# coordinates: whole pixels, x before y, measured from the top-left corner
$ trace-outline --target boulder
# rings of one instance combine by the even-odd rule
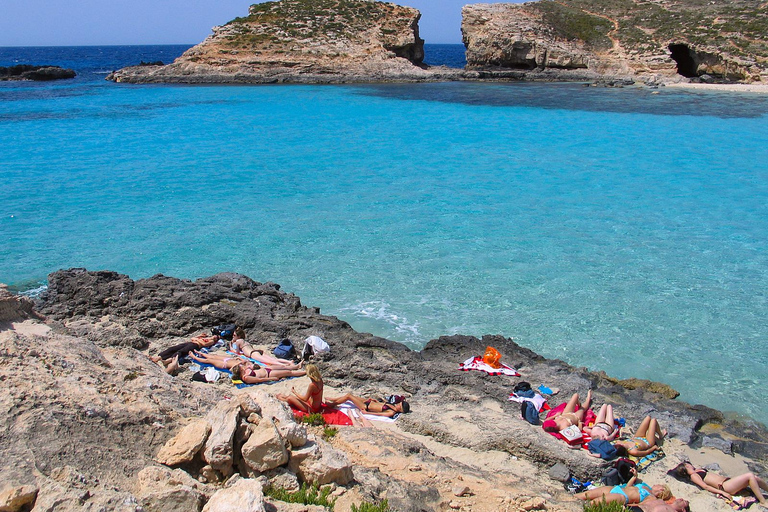
[[[205,444],[211,431],[211,424],[206,420],[201,418],[194,420],[187,425],[161,448],[156,458],[157,462],[170,466],[178,465],[192,461],[199,451]]]
[[[284,440],[280,435],[276,427],[266,422],[262,422],[260,425],[254,428],[248,440],[242,447],[241,452],[243,459],[247,466],[256,471],[263,472],[276,468],[288,462],[289,456]]]
[[[25,485],[21,486],[7,488],[0,492],[0,512],[17,512],[26,508],[33,503],[37,497],[39,490],[38,486]]]
[[[212,468],[221,472],[225,476],[232,474],[233,460],[233,441],[238,422],[237,422],[240,412],[240,405],[238,401],[224,400],[217,403],[215,407],[207,414],[206,419],[211,426],[211,431],[206,442],[203,452],[203,458]]]
[[[313,484],[322,485],[334,482],[340,485],[345,485],[353,480],[352,466],[346,454],[333,448],[330,444],[318,439],[314,442],[310,441],[303,447],[292,452],[288,467],[293,472],[303,481]]]
[[[204,512],[266,512],[263,492],[261,483],[257,480],[241,478],[236,476],[231,479],[230,483],[227,487],[216,492],[207,503],[203,509]]]

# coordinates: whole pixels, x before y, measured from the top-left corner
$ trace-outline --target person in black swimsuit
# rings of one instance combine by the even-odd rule
[[[404,413],[408,413],[410,409],[409,403],[405,401],[395,404],[390,404],[372,399],[367,399],[348,393],[342,396],[334,398],[326,398],[327,405],[332,406],[339,405],[347,401],[351,401],[359,409],[367,414],[379,416],[393,417],[397,414]]]
[[[703,489],[715,494],[720,495],[727,499],[731,499],[733,494],[737,493],[747,488],[749,488],[763,507],[766,507],[766,500],[761,492],[764,490],[768,491],[768,484],[763,480],[752,473],[747,473],[731,478],[725,477],[709,471],[703,468],[699,468],[688,462],[683,462],[668,472],[681,480],[688,481],[698,486]]]

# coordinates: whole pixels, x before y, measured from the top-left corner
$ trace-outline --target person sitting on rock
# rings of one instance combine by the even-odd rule
[[[639,480],[636,468],[632,468],[632,476],[626,484],[614,486],[604,486],[595,488],[576,494],[576,498],[596,504],[603,502],[618,502],[626,505],[642,503],[647,498],[654,497],[665,501],[670,499],[672,495],[668,486],[664,485],[657,485],[651,486]]]
[[[307,372],[301,369],[295,370],[275,369],[271,369],[267,367],[262,367],[249,361],[241,361],[230,368],[233,380],[240,380],[247,384],[254,384],[277,381],[286,378],[303,376]]]
[[[581,430],[583,426],[584,419],[587,412],[591,406],[592,400],[592,391],[589,389],[585,403],[582,406],[579,401],[579,397],[578,393],[574,393],[562,412],[553,415],[548,418],[542,424],[542,428],[548,432],[558,432],[570,426],[575,425]]]
[[[642,457],[648,455],[656,450],[660,445],[668,431],[661,429],[656,419],[646,416],[636,431],[633,438],[626,440],[616,441],[614,445],[617,451],[618,456],[623,457],[630,455],[637,457]]]
[[[324,385],[322,377],[317,366],[313,364],[306,365],[306,374],[309,378],[310,382],[304,395],[299,395],[296,391],[294,387],[290,388],[293,395],[276,394],[276,398],[287,403],[294,408],[307,413],[317,413],[321,411],[323,404],[323,393]]]
[[[596,417],[595,423],[591,426],[584,427],[583,429],[593,440],[600,439],[608,441],[612,441],[617,437],[619,430],[616,426],[612,406],[608,404],[603,404],[600,409]]]
[[[218,335],[210,336],[202,334],[190,339],[190,341],[175,345],[164,350],[156,356],[150,356],[150,359],[154,362],[162,364],[168,374],[173,374],[179,369],[179,360],[188,356],[190,352],[198,350],[201,348],[208,348],[216,344],[220,339]]]
[[[723,497],[727,499],[732,499],[732,495],[745,489],[749,488],[762,506],[766,508],[766,500],[762,494],[762,490],[768,491],[768,484],[763,480],[751,472],[730,478],[722,476],[706,469],[697,467],[688,462],[683,462],[669,472],[674,476],[681,480],[690,482],[705,490]]]
[[[391,417],[401,413],[407,413],[411,410],[408,402],[404,401],[394,404],[387,403],[372,399],[367,399],[348,393],[344,395],[336,398],[326,398],[326,404],[330,406],[336,406],[348,401],[351,401],[355,406],[366,414],[381,416]]]

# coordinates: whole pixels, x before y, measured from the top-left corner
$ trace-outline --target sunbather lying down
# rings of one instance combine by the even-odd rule
[[[218,335],[210,336],[201,334],[192,338],[187,342],[181,343],[168,348],[162,351],[156,356],[149,356],[153,362],[160,363],[164,366],[167,373],[172,374],[179,368],[179,359],[188,356],[190,352],[203,348],[207,348],[216,344],[220,339]]]
[[[580,403],[578,393],[574,393],[561,413],[550,416],[547,420],[542,423],[542,428],[548,432],[558,432],[570,426],[575,425],[581,430],[582,429],[586,413],[590,409],[592,401],[592,391],[589,390],[584,404]]]
[[[395,404],[391,404],[371,399],[366,399],[349,393],[342,396],[334,398],[326,398],[325,403],[330,406],[336,406],[348,401],[354,403],[356,407],[367,414],[390,417],[400,413],[408,413],[410,409],[409,403],[405,401]]]
[[[276,381],[286,378],[303,376],[307,373],[303,370],[299,370],[271,369],[267,367],[263,367],[251,362],[241,362],[230,368],[234,380],[235,378],[247,384],[255,384]]]

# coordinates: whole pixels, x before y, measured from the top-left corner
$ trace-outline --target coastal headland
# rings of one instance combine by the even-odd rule
[[[663,447],[667,457],[651,465],[642,478],[650,483],[668,483],[675,494],[692,500],[692,510],[730,510],[730,506],[708,493],[671,479],[664,473],[684,455],[701,464],[716,462],[729,474],[750,470],[765,477],[768,458],[768,431],[759,423],[674,399],[676,392],[664,384],[633,379],[622,381],[557,360],[548,360],[502,336],[446,336],[431,341],[418,353],[396,342],[356,331],[343,320],[323,314],[273,283],[260,283],[240,274],[226,273],[192,281],[158,275],[136,281],[115,272],[72,269],[50,274],[48,290],[35,302],[0,290],[0,379],[4,383],[1,440],[0,504],[10,510],[225,510],[228,500],[253,500],[255,510],[307,510],[262,495],[267,486],[296,489],[301,481],[330,485],[339,511],[349,510],[351,505],[387,499],[391,510],[582,510],[551,470],[558,465],[582,481],[599,477],[605,465],[582,450],[574,450],[520,418],[520,405],[507,399],[518,381],[560,389],[548,402],[554,407],[575,392],[594,391],[596,404],[611,403],[632,429],[649,413],[670,431]],[[309,335],[321,336],[330,346],[330,352],[316,356],[328,396],[347,391],[364,396],[405,395],[413,412],[372,428],[340,427],[337,435],[323,440],[322,429],[295,424],[288,409],[272,396],[306,386],[307,377],[237,389],[224,377],[213,383],[193,382],[189,370],[172,377],[147,357],[214,326],[231,323],[245,327],[248,340],[269,350],[285,337],[299,345]],[[493,376],[478,371],[458,371],[459,362],[483,353],[487,345],[500,350],[503,362],[519,371],[521,377]]]
[[[768,16],[758,0],[745,0],[733,5],[716,2],[703,3],[693,0],[646,2],[631,0],[623,2],[596,0],[542,0],[520,4],[471,4],[462,9],[462,32],[468,64],[464,70],[424,65],[423,39],[419,35],[419,10],[390,3],[361,0],[281,0],[251,5],[248,15],[213,28],[213,34],[167,66],[147,65],[124,68],[108,75],[107,80],[131,83],[231,83],[360,83],[481,80],[602,81],[619,85],[639,82],[651,85],[671,83],[768,83]]]

